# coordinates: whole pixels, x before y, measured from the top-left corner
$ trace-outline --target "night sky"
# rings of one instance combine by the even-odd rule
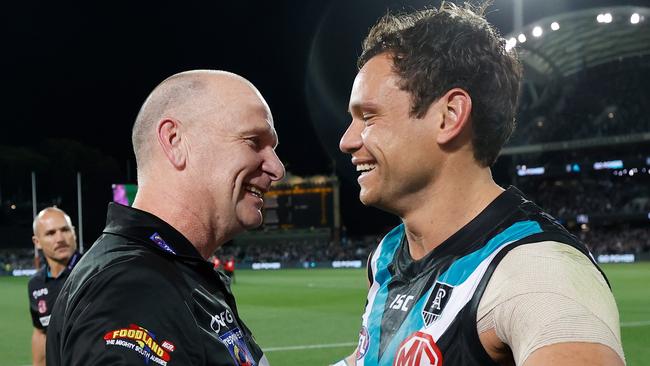
[[[440,3],[419,1],[390,2],[377,0],[317,1],[236,1],[130,2],[88,1],[80,2],[14,1],[4,5],[0,12],[3,77],[0,145],[34,147],[53,137],[77,141],[116,159],[122,181],[133,180],[134,160],[130,142],[131,126],[141,104],[154,86],[169,75],[189,69],[203,68],[228,70],[244,76],[256,85],[271,106],[280,140],[278,154],[290,172],[300,175],[331,174],[334,164],[342,180],[342,205],[344,221],[352,234],[372,232],[391,224],[396,220],[373,209],[362,209],[356,197],[358,191],[349,160],[337,152],[338,138],[347,123],[346,107],[349,90],[356,72],[355,63],[363,36],[372,23],[388,9],[411,9]],[[613,4],[622,5],[620,1],[570,0],[524,1],[524,25],[537,19],[571,10]],[[488,19],[505,35],[512,30],[512,0],[499,0],[491,9]],[[627,1],[631,5],[650,5],[650,1]]]

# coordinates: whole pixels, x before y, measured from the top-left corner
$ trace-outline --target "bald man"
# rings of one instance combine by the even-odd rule
[[[28,286],[28,293],[33,326],[32,343],[32,357],[34,366],[45,365],[45,348],[46,336],[52,309],[62,287],[70,272],[77,262],[80,255],[77,251],[76,235],[70,217],[63,211],[55,207],[49,207],[39,212],[33,222],[33,235],[32,239],[37,249],[41,250],[45,259],[44,265],[30,280]]]
[[[269,107],[257,89],[242,77],[227,72],[201,70],[181,73],[168,78],[155,88],[142,107],[133,128],[133,143],[138,169],[138,192],[132,208],[114,204],[109,205],[106,229],[72,273],[54,310],[47,343],[47,365],[268,365],[268,361],[239,316],[227,277],[214,270],[207,260],[216,249],[238,233],[261,225],[264,194],[273,182],[284,177],[284,168],[274,151],[278,141]]]

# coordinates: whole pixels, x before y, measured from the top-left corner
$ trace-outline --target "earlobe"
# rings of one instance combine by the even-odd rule
[[[36,236],[33,236],[32,239],[33,244],[35,245],[36,249],[42,249],[39,243],[39,241]]]
[[[165,155],[174,168],[178,170],[184,170],[186,163],[186,151],[184,148],[184,144],[182,132],[182,125],[180,121],[173,119],[164,119],[158,122],[157,133],[158,141]]]
[[[449,91],[439,99],[444,103],[445,109],[443,113],[443,118],[437,138],[439,144],[444,144],[448,143],[462,133],[466,129],[469,124],[472,106],[471,98],[465,90],[458,88],[454,88]]]

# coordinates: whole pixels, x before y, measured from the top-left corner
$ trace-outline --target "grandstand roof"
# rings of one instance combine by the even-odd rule
[[[650,8],[631,6],[615,6],[603,8],[594,8],[556,15],[538,20],[507,36],[512,41],[523,33],[527,39],[522,43],[517,40],[516,47],[522,61],[527,68],[527,79],[540,81],[569,76],[583,69],[628,57],[650,55]],[[541,27],[542,33],[540,37],[533,36],[534,27]],[[553,31],[550,26],[554,22],[559,23],[559,29]],[[639,15],[632,18],[635,13]]]

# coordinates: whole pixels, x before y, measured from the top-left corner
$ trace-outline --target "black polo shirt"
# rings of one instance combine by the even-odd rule
[[[238,314],[235,302],[226,277],[213,269],[211,264],[204,260],[191,243],[179,232],[156,216],[143,211],[116,204],[109,204],[106,228],[101,236],[79,262],[61,291],[60,298],[53,311],[47,339],[47,366],[102,365],[261,365],[268,365],[266,358]]]
[[[77,263],[80,257],[79,253],[75,252],[70,259],[65,269],[55,278],[51,277],[49,265],[46,260],[44,266],[31,278],[28,284],[28,292],[30,307],[30,312],[34,327],[46,331],[48,327],[52,310],[56,300],[63,285],[72,269]]]

